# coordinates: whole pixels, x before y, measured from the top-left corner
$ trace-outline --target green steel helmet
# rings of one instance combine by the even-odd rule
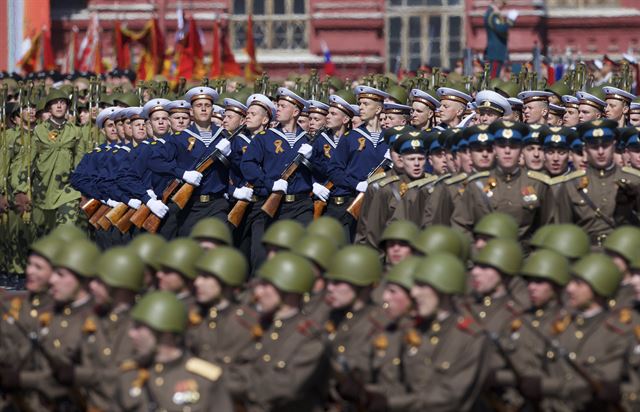
[[[637,273],[640,272],[640,256],[639,254],[630,264],[630,268],[632,271]]]
[[[475,264],[486,265],[494,268],[504,274],[514,276],[519,273],[523,259],[523,253],[519,243],[505,239],[491,239],[486,245],[474,258],[473,261]]]
[[[494,91],[498,93],[507,98],[513,98],[517,97],[517,96],[520,91],[520,87],[517,83],[510,81],[506,81],[499,85],[494,87]]]
[[[79,239],[66,243],[55,256],[53,260],[53,266],[69,269],[79,276],[87,277],[91,277],[95,276],[95,264],[100,255],[100,252],[97,246],[89,240]]]
[[[86,233],[79,228],[72,224],[65,224],[58,226],[49,233],[49,237],[55,238],[65,243],[73,240],[82,239],[87,239]]]
[[[545,90],[554,94],[561,100],[562,100],[562,96],[567,95],[573,95],[574,91],[563,81],[564,79],[560,81],[557,81],[552,85],[546,88]]]
[[[232,245],[232,236],[229,228],[222,220],[212,217],[199,220],[192,229],[189,237],[198,240],[210,240],[217,241],[226,245]]]
[[[335,243],[337,247],[341,247],[348,243],[347,240],[345,230],[340,222],[335,218],[327,216],[322,216],[309,224],[307,228],[307,235],[317,235],[326,237],[330,239]]]
[[[181,334],[186,330],[187,322],[187,309],[183,302],[178,299],[174,293],[163,291],[156,291],[145,294],[136,304],[131,311],[131,316],[134,321],[141,323],[153,330],[159,332],[165,332]]]
[[[277,247],[282,249],[289,250],[305,235],[305,229],[299,222],[288,219],[277,221],[268,227],[262,239],[263,244]]]
[[[345,86],[345,82],[340,78],[332,76],[331,76],[326,79],[330,87],[337,91],[343,89]],[[354,102],[350,102],[348,103],[355,104],[355,100]]]
[[[623,277],[622,273],[615,264],[610,257],[602,253],[591,253],[574,263],[570,270],[571,274],[583,280],[589,284],[594,292],[599,295],[606,298],[614,296],[621,282]]]
[[[412,243],[413,249],[424,255],[428,255],[433,253],[444,252],[453,254],[461,257],[464,249],[460,238],[455,232],[455,230],[447,226],[441,225],[432,225],[419,233],[414,239]]]
[[[161,253],[158,258],[158,263],[161,267],[165,267],[178,272],[187,278],[192,279],[196,279],[195,261],[202,255],[203,251],[199,245],[195,240],[186,238],[178,238],[167,243],[162,249]]]
[[[321,236],[307,235],[297,242],[291,251],[312,261],[324,271],[326,271],[330,264],[333,257],[338,251],[336,244],[327,237]]]
[[[147,265],[155,269],[159,269],[158,260],[163,247],[167,244],[166,240],[160,235],[149,233],[142,233],[142,234],[135,236],[127,246],[136,253],[143,261]]]
[[[413,278],[414,282],[425,283],[431,286],[439,292],[447,294],[464,294],[466,287],[466,270],[464,265],[458,257],[449,253],[438,252],[421,259],[416,267]]]
[[[409,94],[405,88],[401,86],[397,85],[391,85],[387,90],[387,92],[391,97],[394,100],[399,104],[406,105],[409,97]]]
[[[542,248],[553,250],[571,260],[578,259],[588,254],[591,248],[589,236],[582,228],[574,224],[562,224],[560,225],[553,225],[553,230],[544,238]]]
[[[529,242],[529,244],[532,249],[536,249],[543,248],[545,240],[549,235],[553,231],[554,231],[557,226],[558,225],[548,224],[541,227],[536,230],[533,234]]]
[[[115,97],[113,103],[116,105],[122,105],[126,107],[135,107],[141,105],[138,97],[135,93],[131,92],[127,92]]]
[[[640,251],[640,229],[633,226],[625,225],[627,226],[620,226],[610,233],[603,244],[603,249],[607,252],[614,253],[621,256],[628,262],[633,261]]]
[[[279,290],[284,292],[302,294],[310,292],[315,279],[311,263],[306,259],[291,252],[284,251],[278,253],[270,259],[264,262],[257,271],[257,276],[262,279],[266,280],[273,285]]]
[[[340,250],[334,257],[326,274],[326,278],[330,280],[341,281],[347,282],[356,286],[370,286],[378,282],[382,275],[382,266],[377,252],[372,248],[362,245],[349,245]]]
[[[384,249],[384,242],[389,240],[404,241],[410,244],[419,232],[419,228],[413,222],[406,220],[398,220],[389,224],[384,230],[380,238],[379,247]]]
[[[222,246],[205,252],[195,263],[195,267],[199,273],[203,273],[213,275],[219,279],[225,284],[234,287],[241,286],[246,279],[248,272],[248,263],[244,255],[237,250],[231,247]]]
[[[502,238],[517,241],[518,237],[518,224],[514,218],[506,213],[498,212],[493,212],[482,217],[475,225],[473,229],[474,235],[480,235],[492,238]]]
[[[112,287],[125,289],[136,292],[141,291],[144,285],[144,263],[140,257],[132,250],[126,247],[114,247],[104,252],[97,262],[97,269],[96,274],[105,284]]]
[[[388,272],[385,276],[386,282],[397,284],[408,290],[412,289],[413,283],[413,276],[417,267],[421,263],[421,258],[414,256],[409,256],[390,268]]]
[[[45,102],[45,107],[54,101],[59,100],[61,99],[65,101],[68,105],[70,101],[69,95],[64,90],[56,89],[52,89],[46,97]]]
[[[50,236],[46,236],[37,240],[31,244],[30,249],[30,253],[34,253],[46,259],[50,262],[54,260],[56,256],[64,246],[65,244],[58,239]]]
[[[569,267],[569,260],[557,252],[550,250],[540,249],[532,253],[524,262],[520,274],[526,277],[547,280],[564,287],[570,280]]]

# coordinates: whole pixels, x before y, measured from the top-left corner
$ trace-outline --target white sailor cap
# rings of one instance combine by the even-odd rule
[[[360,116],[360,112],[359,105],[354,104],[350,104],[351,107],[354,112],[354,116]]]
[[[554,95],[552,92],[537,90],[530,90],[521,92],[516,96],[523,101],[523,105],[531,102],[538,101],[548,102],[549,97]]]
[[[478,107],[476,103],[477,102],[471,102],[467,103],[466,107],[466,111],[470,112],[475,111]]]
[[[168,112],[166,107],[171,101],[167,99],[159,98],[155,98],[148,101],[143,107],[142,117],[148,119],[152,113],[162,110]]]
[[[171,113],[181,112],[185,113],[189,113],[191,108],[191,107],[190,103],[185,100],[176,100],[169,102],[165,107],[165,109]]]
[[[578,109],[579,103],[579,99],[576,97],[572,95],[563,95],[562,97],[562,101],[565,107],[568,108],[573,108]]]
[[[507,98],[507,100],[509,103],[512,109],[512,111],[515,110],[522,110],[523,105],[524,105],[523,101],[515,97],[511,97]]]
[[[327,116],[329,108],[329,105],[326,104],[317,100],[310,99],[308,102],[309,103],[308,110],[311,113],[316,113]]]
[[[358,111],[353,111],[353,106],[340,96],[334,94],[329,96],[330,106],[339,109],[350,117],[352,117],[357,114]]]
[[[212,115],[221,119],[225,116],[224,115],[225,109],[222,107],[214,104],[213,106]]]
[[[288,89],[283,87],[279,87],[276,94],[277,100],[283,99],[297,106],[301,111],[308,108],[309,103],[304,99],[295,93]]]
[[[126,113],[125,110],[127,109],[119,106],[115,106],[120,110],[115,110],[109,114],[109,119],[110,119],[117,122],[118,121],[126,117]]]
[[[445,100],[449,100],[457,102],[462,104],[466,106],[470,102],[474,99],[468,94],[453,88],[445,87],[441,87],[437,89],[438,98],[439,96],[440,101]]]
[[[601,88],[605,94],[605,100],[610,99],[615,99],[624,101],[629,103],[636,98],[636,96],[626,91],[615,87],[608,86]]]
[[[640,114],[640,102],[632,102],[630,105],[630,113],[639,114]]]
[[[248,110],[247,106],[243,103],[231,98],[225,98],[223,101],[224,109],[232,111],[242,116],[246,116],[247,108]]]
[[[407,105],[404,105],[396,103],[383,103],[383,112],[387,114],[392,114],[409,115],[411,111],[411,107]]]
[[[125,110],[127,111],[126,118],[130,119],[130,121],[138,120],[140,119],[144,120],[146,119],[142,116],[143,112],[143,107],[130,107]]]
[[[354,90],[357,99],[366,98],[377,101],[381,103],[386,99],[391,97],[389,94],[381,90],[372,87],[366,86],[357,86]]]
[[[246,106],[248,107],[253,105],[257,105],[261,107],[266,110],[271,119],[275,119],[277,109],[273,102],[266,95],[260,94],[253,94],[249,96],[246,102]]]
[[[419,102],[424,104],[431,108],[431,110],[436,110],[440,105],[440,101],[436,98],[427,92],[423,91],[419,89],[412,89],[410,92],[410,98],[412,102]]]
[[[562,117],[566,111],[566,108],[562,106],[550,103],[549,106],[549,113],[557,116]]]
[[[121,108],[115,106],[111,106],[104,109],[100,111],[96,118],[96,124],[99,129],[103,128],[104,124],[104,123],[107,119],[111,119],[111,116],[121,110]]]
[[[204,86],[199,86],[189,89],[185,95],[185,100],[186,100],[192,103],[194,100],[201,99],[209,99],[212,103],[216,101],[219,95],[217,91],[212,88]]]
[[[599,110],[603,110],[606,106],[606,102],[592,94],[581,91],[576,92],[576,96],[579,100],[579,104],[585,104],[593,107]]]
[[[512,112],[511,105],[507,99],[503,96],[496,92],[491,90],[483,90],[477,93],[475,102],[478,109],[483,110],[491,110],[497,113],[501,116],[510,115]]]

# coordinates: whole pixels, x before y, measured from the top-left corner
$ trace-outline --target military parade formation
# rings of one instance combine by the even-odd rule
[[[398,81],[386,75],[368,75],[356,80],[319,77],[316,71],[275,83],[264,74],[251,85],[232,79],[170,85],[164,80],[132,83],[131,73],[117,70],[102,79],[84,73],[64,77],[48,72],[19,82],[4,77],[0,91],[0,270],[5,291],[0,302],[0,400],[5,411],[519,411],[640,411],[640,100],[631,91],[634,80],[626,61],[609,80],[599,85],[584,63],[550,85],[525,70],[511,80],[491,79],[489,64],[473,78],[435,70]]]

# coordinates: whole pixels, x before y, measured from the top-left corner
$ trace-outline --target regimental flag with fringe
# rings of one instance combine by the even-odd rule
[[[118,68],[127,68],[126,64],[127,62],[128,49],[133,41],[142,45],[143,49],[136,71],[136,76],[138,80],[152,80],[155,75],[161,73],[164,60],[165,48],[165,44],[164,37],[158,26],[157,19],[153,19],[146,23],[143,29],[139,32],[135,32],[126,28],[119,27],[119,33],[116,34],[116,41],[118,64]]]
[[[240,67],[236,61],[230,46],[229,41],[227,26],[221,26],[218,20],[214,21],[213,34],[212,61],[210,71],[210,77],[214,78],[239,76],[242,72]]]
[[[251,80],[255,78],[262,73],[262,69],[259,65],[257,61],[256,56],[255,41],[253,31],[253,21],[251,13],[248,17],[246,33],[246,46],[245,50],[249,58],[249,59],[245,67],[245,76],[247,80]]]

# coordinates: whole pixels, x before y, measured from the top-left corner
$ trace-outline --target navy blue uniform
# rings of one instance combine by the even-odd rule
[[[314,169],[313,177],[315,181],[321,184],[325,184],[329,179],[329,164],[337,145],[333,138],[333,131],[329,130],[328,132],[324,132],[319,135],[313,143],[313,154],[311,159]]]
[[[236,135],[231,142],[231,152],[229,156],[229,160],[232,166],[229,171],[229,193],[231,196],[236,188],[244,187],[247,183],[247,182],[242,173],[241,166],[242,159],[248,148],[252,140],[252,138],[243,133]]]
[[[98,191],[97,187],[94,183],[94,179],[98,176],[101,165],[112,148],[112,145],[108,143],[103,143],[90,152],[85,154],[72,173],[70,177],[70,183],[72,187],[80,192],[84,197],[102,200],[107,200],[102,198],[103,194]]]

